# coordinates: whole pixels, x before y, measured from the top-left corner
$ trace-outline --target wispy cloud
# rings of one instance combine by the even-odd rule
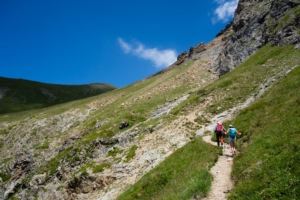
[[[118,38],[118,41],[121,47],[125,53],[130,53],[143,59],[152,61],[154,64],[156,68],[164,68],[171,65],[172,64],[177,60],[177,54],[175,50],[169,49],[164,50],[160,50],[156,48],[147,48],[142,44],[138,42],[134,44],[130,44],[126,42],[121,38]]]
[[[212,20],[213,23],[216,23],[220,21],[225,22],[229,21],[233,16],[238,4],[238,0],[215,0],[215,1],[218,5],[214,12],[214,16]]]

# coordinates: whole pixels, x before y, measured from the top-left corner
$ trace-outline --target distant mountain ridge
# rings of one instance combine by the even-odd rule
[[[98,83],[79,85],[70,85],[50,84],[33,81],[22,79],[14,79],[10,78],[0,77],[0,114],[34,109],[38,109],[54,105],[71,101],[85,98],[97,95],[116,89],[116,87],[112,85],[103,83]]]

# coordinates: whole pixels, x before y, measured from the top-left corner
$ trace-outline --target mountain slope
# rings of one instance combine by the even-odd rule
[[[291,135],[298,141],[297,132],[292,130],[298,130],[298,109],[292,111],[293,107],[298,107],[298,88],[300,55],[299,44],[279,47],[271,44],[263,45],[244,57],[242,63],[224,75],[217,67],[220,59],[224,54],[226,59],[241,52],[239,48],[234,48],[227,54],[232,44],[248,49],[251,43],[244,43],[243,34],[233,27],[229,27],[209,44],[201,44],[180,55],[177,62],[168,68],[148,78],[128,86],[93,97],[58,105],[45,109],[0,115],[0,198],[5,199],[114,199],[118,198],[125,199],[189,199],[207,196],[213,178],[208,172],[221,153],[219,148],[204,144],[198,136],[211,134],[216,118],[221,114],[223,119],[230,115],[225,124],[233,123],[244,135],[239,141],[239,148],[242,152],[236,159],[233,176],[237,186],[229,198],[249,198],[256,199],[261,197],[270,199],[279,198],[278,194],[284,194],[282,198],[298,196],[298,179],[285,179],[286,172],[297,177],[299,163],[297,163],[298,154],[291,155],[292,150],[297,150],[297,146],[289,139]],[[243,26],[253,36],[256,32],[248,23],[253,17],[260,16],[259,11],[266,11],[262,4],[267,4],[279,6],[288,4],[292,11],[299,5],[296,0],[266,1],[241,0],[236,15],[240,16],[250,11],[253,13]],[[275,192],[281,180],[295,192],[289,196],[281,191]],[[279,177],[274,187],[264,172],[271,167],[267,163],[272,163],[274,178]],[[241,113],[237,107],[247,104],[249,100],[258,102]],[[276,143],[278,148],[272,148],[275,136],[279,136],[283,131],[282,141]],[[270,121],[279,123],[270,132],[272,136],[268,134],[261,135],[269,130]],[[292,16],[285,9],[279,20],[273,23],[284,22],[285,16]],[[208,157],[199,156],[195,161],[191,158],[202,153]],[[297,23],[291,18],[292,27],[298,27]],[[292,127],[280,126],[281,120]],[[297,38],[297,32],[293,32],[293,38]],[[194,179],[194,174],[199,174],[199,178]],[[281,39],[291,36],[286,34]],[[241,196],[245,189],[246,196]],[[222,76],[218,79],[218,71]]]
[[[124,186],[133,182],[144,173],[146,169],[160,162],[172,152],[190,141],[194,136],[190,129],[170,131],[164,134],[165,138],[158,143],[153,137],[160,137],[160,132],[155,131],[163,127],[168,128],[167,124],[172,123],[176,117],[166,114],[179,103],[185,100],[189,92],[202,87],[216,79],[216,75],[209,70],[215,57],[213,52],[219,52],[219,41],[223,40],[221,37],[216,40],[214,45],[207,44],[210,48],[196,60],[191,60],[155,76],[130,85],[126,87],[83,100],[63,104],[49,108],[24,113],[2,115],[0,125],[1,135],[1,161],[2,165],[1,172],[3,179],[1,195],[6,198],[13,196],[29,196],[38,195],[42,200],[54,195],[58,198],[68,198],[65,196],[75,196],[85,198],[87,190],[90,196],[99,192],[104,192],[105,185],[122,183]],[[129,127],[119,130],[119,124],[126,119],[129,123]],[[102,166],[107,166],[104,174],[100,172],[94,173],[92,173]],[[95,178],[98,180],[94,188],[89,187]],[[132,151],[142,156],[133,159]],[[86,173],[90,175],[84,180],[80,177]],[[135,161],[143,163],[136,167]],[[123,176],[117,175],[121,169]],[[139,154],[146,150],[148,154]],[[42,188],[46,188],[48,192],[43,192]],[[35,181],[41,181],[41,185]],[[36,187],[42,189],[37,191]],[[130,173],[135,173],[134,177]],[[56,190],[59,186],[60,190]]]
[[[238,141],[238,149],[243,152],[235,158],[233,176],[238,186],[234,189],[230,199],[260,199],[261,196],[270,199],[278,198],[278,193],[282,194],[282,198],[292,199],[298,196],[298,187],[297,182],[298,172],[291,169],[297,169],[300,165],[296,163],[298,153],[293,155],[287,153],[292,153],[296,143],[291,141],[298,140],[297,131],[299,127],[297,117],[299,113],[297,107],[299,83],[300,51],[291,46],[287,47],[272,47],[268,45],[261,49],[244,63],[222,77],[191,95],[188,100],[182,103],[179,109],[184,116],[193,116],[192,121],[197,121],[204,128],[197,129],[196,133],[200,136],[204,134],[212,134],[216,121],[227,118],[224,124],[227,128],[229,124],[234,124],[237,129],[244,134]],[[119,199],[139,199],[139,194],[142,194],[144,199],[189,199],[193,196],[201,199],[207,195],[207,188],[200,187],[188,197],[183,198],[179,185],[187,191],[191,190],[192,186],[188,184],[191,180],[196,185],[200,185],[204,180],[191,177],[187,180],[180,180],[181,173],[174,169],[173,173],[176,178],[168,177],[152,195],[148,198],[152,191],[147,188],[154,188],[157,181],[157,176],[166,174],[161,168],[165,165],[176,166],[180,164],[176,159],[178,153],[188,151],[189,146],[184,146],[181,150],[171,155],[175,161],[167,160],[144,176],[139,182],[131,187]],[[291,186],[286,178],[284,183],[289,186],[293,193],[286,194],[282,192],[280,180],[284,180],[287,171],[291,177],[296,178]],[[246,103],[250,98],[258,101],[248,109],[242,110],[239,116],[236,107]],[[287,80],[291,85],[288,93],[284,92],[285,85],[280,85]],[[189,168],[189,174],[193,174],[203,166]],[[207,158],[196,158],[197,163],[207,163]],[[295,165],[291,168],[280,169],[280,165],[290,165],[291,163]],[[277,133],[269,132],[275,121],[278,125],[274,129]],[[294,112],[288,112],[287,106],[295,108]],[[268,105],[272,106],[273,112],[265,107]],[[260,170],[257,166],[262,167],[264,162],[265,170]],[[275,175],[279,181],[271,182]],[[288,130],[294,133],[293,137],[289,136]],[[259,141],[252,141],[254,137],[259,137]],[[238,115],[234,120],[230,118],[231,112],[234,117]],[[192,158],[189,165],[194,166]],[[293,78],[289,80],[289,72]],[[169,188],[175,188],[171,193]],[[276,105],[270,102],[279,102]],[[287,125],[282,126],[281,121]],[[252,176],[258,174],[256,179]],[[268,177],[272,172],[274,176]],[[291,101],[284,106],[286,101]],[[222,192],[227,192],[225,187]],[[278,115],[283,117],[279,120]],[[286,153],[280,155],[281,151]],[[277,87],[282,88],[277,91]],[[285,141],[286,145],[281,144]],[[266,179],[267,182],[261,181]],[[273,195],[276,190],[277,194]],[[264,194],[260,195],[264,190]]]
[[[48,84],[37,82],[20,79],[12,79],[8,78],[0,77],[0,114],[11,112],[17,112],[26,110],[37,109],[71,101],[88,97],[97,95],[115,89],[115,87],[111,85],[105,84],[99,84],[99,83],[83,85],[62,85]]]
[[[264,97],[260,101],[241,112],[232,123],[236,124],[244,131],[245,135],[242,139],[244,141],[239,141],[242,152],[235,160],[232,175],[236,185],[229,199],[297,199],[300,195],[300,162],[299,146],[300,138],[300,103],[299,99],[300,77],[300,64],[298,67],[283,78],[277,81]]]

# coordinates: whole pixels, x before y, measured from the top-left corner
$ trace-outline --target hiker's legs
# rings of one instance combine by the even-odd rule
[[[230,147],[232,154],[234,152],[233,149],[233,144],[235,143],[231,142],[230,143]]]
[[[235,153],[235,142],[232,142],[232,151],[234,155]]]
[[[221,146],[223,146],[224,142],[223,135],[221,133],[220,140]]]
[[[229,141],[232,154],[235,154],[235,138],[230,138],[229,136]]]
[[[218,147],[220,144],[220,139],[221,135],[220,132],[216,132],[216,138]]]

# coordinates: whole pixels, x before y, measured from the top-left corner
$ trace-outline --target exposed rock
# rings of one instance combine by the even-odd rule
[[[232,20],[231,22],[227,24],[225,28],[220,31],[216,36],[217,37],[221,36],[222,35],[227,31],[228,31],[228,28],[229,30],[232,25]]]
[[[295,44],[300,41],[300,37],[297,30],[300,28],[300,13],[294,12],[293,8],[299,6],[300,2],[295,0],[269,1],[240,0],[238,4],[232,24],[231,23],[234,33],[229,38],[223,50],[214,65],[214,69],[221,75],[223,75],[231,70],[235,67],[240,64],[262,47],[269,42],[273,45],[278,45],[278,46]]]
[[[16,192],[17,188],[19,188],[21,184],[20,181],[15,181],[17,182],[11,182],[5,190],[4,194],[2,198],[5,199],[7,199]],[[2,195],[3,194],[0,194],[0,198]]]
[[[117,138],[101,138],[100,140],[100,144],[105,145],[113,145],[118,143],[119,142]]]
[[[188,53],[185,51],[182,53],[177,57],[177,61],[173,64],[175,65],[179,65],[184,62],[191,59],[195,59],[195,55],[197,55],[202,52],[206,50],[206,48],[205,44],[201,42],[200,44],[199,44],[195,47],[190,47],[189,53]]]
[[[110,184],[116,180],[116,177],[110,176],[93,176],[95,175],[84,176],[83,177],[81,173],[75,176],[73,180],[68,181],[65,187],[66,190],[68,194],[71,194],[90,193],[96,190],[96,189],[100,189],[105,187]]]
[[[180,54],[177,58],[177,61],[173,64],[178,65],[179,65],[184,62],[187,57],[188,59],[189,54],[185,51],[184,52]]]
[[[128,121],[124,121],[120,123],[119,128],[120,129],[122,129],[128,127],[129,125]]]
[[[29,184],[31,185],[29,186],[42,185],[46,182],[47,176],[45,173],[44,174],[40,174],[33,176],[33,177],[30,182]]]
[[[188,57],[193,59],[193,56],[196,54],[198,54],[206,50],[205,44],[201,42],[200,44],[195,47],[190,47],[190,51],[189,52]]]
[[[184,96],[180,98],[175,100],[173,103],[164,105],[163,107],[159,108],[152,113],[152,117],[155,118],[160,116],[164,114],[166,114],[172,110],[174,108],[179,105],[179,104],[187,99],[189,95],[185,95],[187,96]]]
[[[75,135],[66,140],[65,141],[63,145],[59,150],[59,152],[60,152],[68,148],[73,145],[76,141],[82,138],[81,136]]]
[[[20,178],[22,175],[27,174],[32,170],[32,156],[27,152],[23,152],[19,153],[16,159],[13,169],[11,173],[12,173],[12,180],[16,180]]]

